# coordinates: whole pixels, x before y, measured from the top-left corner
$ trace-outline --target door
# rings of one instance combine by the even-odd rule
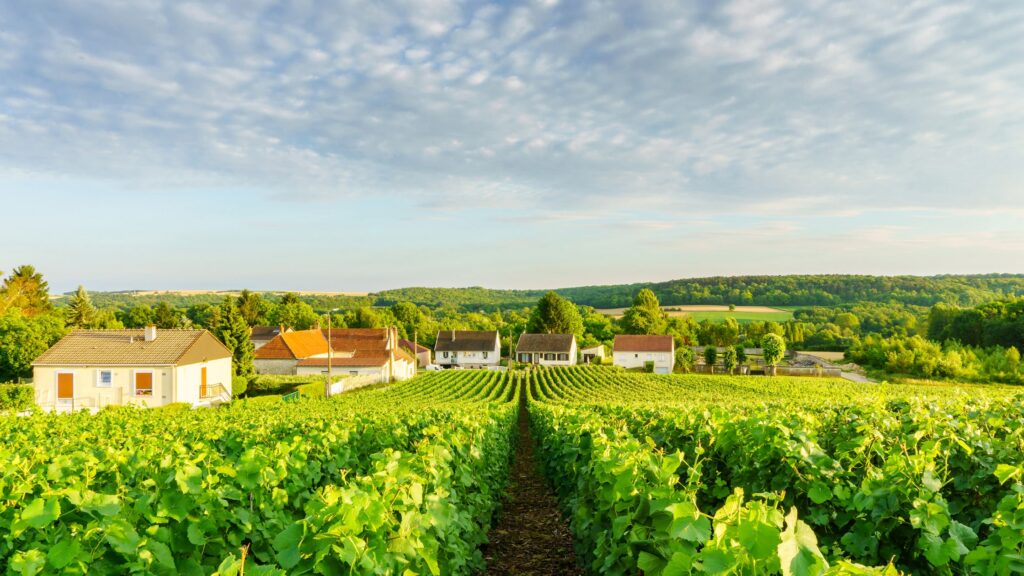
[[[74,396],[74,375],[71,373],[57,373],[57,399],[58,403],[69,404],[73,402]]]
[[[208,396],[207,381],[207,367],[201,367],[200,397],[201,398],[205,398]]]

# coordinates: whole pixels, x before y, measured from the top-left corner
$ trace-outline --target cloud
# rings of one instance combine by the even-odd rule
[[[0,170],[25,169],[48,175],[104,179],[121,186],[169,188],[195,186],[245,188],[286,201],[385,195],[433,206],[479,196],[545,212],[574,210],[583,201],[606,202],[624,196],[644,205],[711,213],[724,204],[756,213],[781,205],[809,216],[864,213],[884,205],[992,209],[1019,198],[1024,169],[1019,153],[1024,147],[1024,43],[1024,7],[1014,3],[917,2],[897,5],[880,0],[856,3],[743,0],[708,4],[643,1],[622,5],[564,1],[482,5],[451,0],[318,3],[103,1],[86,7],[64,0],[0,5],[0,20],[10,23],[0,34]]]

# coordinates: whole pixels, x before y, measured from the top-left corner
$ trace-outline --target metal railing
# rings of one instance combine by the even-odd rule
[[[221,384],[216,384],[212,385],[207,385],[204,392],[201,386],[200,393],[200,399],[230,398],[230,395],[225,387]]]
[[[282,396],[282,401],[293,401],[298,400],[301,396],[300,391],[296,390],[296,391],[286,394]]]

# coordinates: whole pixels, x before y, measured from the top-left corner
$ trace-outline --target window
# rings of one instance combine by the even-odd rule
[[[545,353],[543,358],[547,361],[551,361],[555,359],[555,354],[551,353]]]
[[[634,358],[639,358],[639,354],[634,354]]]
[[[482,354],[483,359],[487,359],[488,357],[488,352],[484,351]]]
[[[108,388],[112,386],[112,370],[97,370],[97,382],[96,386],[100,388]]]
[[[558,360],[563,361],[568,361],[569,357],[570,356],[566,353],[560,353],[558,356]]]
[[[443,354],[443,358],[447,358],[449,357],[449,353],[448,351],[444,351]]]
[[[153,397],[153,372],[135,372],[135,395],[138,397]]]

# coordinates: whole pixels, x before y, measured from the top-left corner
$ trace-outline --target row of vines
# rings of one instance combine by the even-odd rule
[[[607,369],[572,368],[534,371],[529,380],[530,416],[547,474],[571,522],[580,556],[591,572],[605,574],[893,574],[897,573],[1006,575],[1024,573],[1024,396],[1013,388],[871,386],[805,379],[642,375]]]
[[[467,574],[483,566],[480,548],[506,481],[519,386],[516,376],[494,372],[463,372],[427,375],[399,385],[334,398],[284,403],[237,402],[226,408],[186,411],[107,409],[97,414],[0,416],[0,574],[238,574],[244,566],[246,574]]]

